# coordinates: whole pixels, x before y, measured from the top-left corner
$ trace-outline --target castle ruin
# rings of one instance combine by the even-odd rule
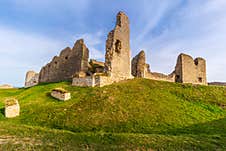
[[[130,33],[129,20],[125,13],[119,12],[117,15],[115,28],[109,33],[106,41],[106,45],[105,62],[100,62],[91,58],[89,62],[89,51],[85,44],[83,38],[77,41],[72,49],[68,47],[61,51],[60,55],[53,58],[51,62],[46,65],[41,69],[40,73],[28,72],[26,78],[25,87],[33,86],[39,83],[47,82],[51,82],[72,81],[72,86],[91,86],[89,87],[99,86],[99,87],[135,77],[139,78],[143,78],[173,82],[187,83],[207,85],[206,74],[206,62],[203,58],[198,58],[194,60],[190,56],[183,54],[179,55],[175,69],[171,74],[167,75],[161,73],[151,72],[149,64],[146,64],[146,58],[145,53],[146,52],[142,51],[131,60],[130,39]]]
[[[39,73],[37,73],[34,71],[29,71],[26,73],[25,84],[25,88],[31,87],[37,85],[39,82]]]
[[[146,58],[145,53],[146,52],[142,51],[132,59],[132,73],[134,77],[151,79],[156,80],[172,82],[187,83],[205,85],[207,85],[206,72],[206,61],[202,58],[196,58],[195,60],[190,56],[185,54],[181,54],[178,56],[177,63],[175,69],[171,74],[167,75],[161,73],[151,72],[150,67],[147,63],[146,65]]]

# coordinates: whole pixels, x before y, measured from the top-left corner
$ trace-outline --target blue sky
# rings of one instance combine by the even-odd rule
[[[189,54],[195,57],[201,56],[207,60],[207,71],[208,81],[226,81],[226,0],[141,0],[125,0],[121,1],[111,0],[0,0],[0,78],[0,84],[8,83],[17,86],[23,86],[26,71],[31,70],[39,71],[41,67],[51,60],[52,57],[59,54],[62,49],[68,46],[72,47],[75,41],[80,38],[84,38],[85,42],[89,48],[91,57],[96,59],[103,60],[105,52],[105,43],[108,32],[114,28],[115,22],[115,17],[118,11],[123,11],[130,17],[131,39],[131,46],[132,56],[136,55],[141,49],[145,50],[147,57],[147,61],[150,65],[152,71],[168,74],[173,71],[175,66],[177,57],[181,52]]]

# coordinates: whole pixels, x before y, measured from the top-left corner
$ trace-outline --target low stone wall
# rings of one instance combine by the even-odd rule
[[[6,100],[5,101],[5,117],[9,118],[13,118],[19,116],[20,112],[20,107],[18,101],[19,100],[13,99],[8,99]]]
[[[95,80],[93,76],[87,76],[89,77],[80,78],[76,78],[78,77],[73,78],[72,85],[73,86],[90,87],[94,87],[95,85]]]
[[[110,77],[106,76],[96,76],[95,79],[95,86],[102,87],[106,85],[110,85],[111,84],[115,82],[113,81],[112,80]]]
[[[152,76],[151,77],[150,79],[162,81],[173,82],[175,82],[175,74],[165,75],[166,74],[157,73],[153,72],[155,73],[148,73]]]
[[[132,79],[135,78],[131,76],[130,78],[126,77],[114,78],[110,76],[100,75],[92,75],[94,76],[90,76],[82,78],[73,78],[73,80],[72,85],[75,86],[89,87],[93,87],[98,86],[96,87],[101,87],[112,84],[113,83],[129,79]]]

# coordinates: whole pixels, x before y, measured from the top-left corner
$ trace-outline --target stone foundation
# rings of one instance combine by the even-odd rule
[[[94,87],[95,85],[95,80],[93,76],[86,76],[88,77],[81,78],[77,77],[73,78],[72,85],[73,86],[89,87]]]
[[[73,86],[90,87],[101,87],[112,84],[113,83],[119,82],[124,80],[131,79],[133,79],[132,75],[130,78],[127,77],[115,78],[114,78],[110,76],[100,75],[91,75],[93,76],[89,76],[82,78],[76,78],[78,77],[73,78],[72,86],[73,84]]]

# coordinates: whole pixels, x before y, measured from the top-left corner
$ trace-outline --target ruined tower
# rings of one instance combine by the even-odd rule
[[[148,71],[146,70],[149,70],[149,66],[150,65],[146,64],[146,60],[145,53],[142,49],[142,51],[132,59],[132,75],[135,77],[145,78]]]
[[[60,55],[59,56],[55,56],[50,63],[49,63],[41,69],[39,77],[39,82],[57,82],[69,80],[72,80],[73,76],[77,73],[82,72],[86,73],[88,70],[88,65],[89,51],[85,44],[83,39],[81,39],[77,41],[72,49],[68,47],[61,51]]]
[[[142,50],[141,52],[132,59],[132,74],[134,77],[150,79],[163,81],[174,82],[175,80],[174,72],[168,75],[167,75],[160,73],[155,72],[151,72],[150,67],[150,65],[148,64],[146,64],[146,56],[144,51]]]
[[[131,76],[131,63],[130,59],[131,55],[130,48],[130,35],[129,20],[125,13],[121,12],[120,11],[117,15],[117,20],[116,24],[115,29],[111,31],[108,35],[108,38],[106,42],[106,46],[105,63],[105,69],[108,75],[112,77],[112,78],[117,77],[117,78],[126,79]]]
[[[185,83],[200,84],[205,85],[207,84],[206,73],[206,61],[202,58],[196,58],[194,61],[193,58],[190,56],[185,54],[181,54],[178,56],[177,63],[177,64],[175,68],[175,72],[176,76],[175,78],[175,82]]]
[[[28,71],[26,74],[25,83],[25,87],[31,87],[37,85],[39,82],[39,73],[37,73],[34,71]]]

